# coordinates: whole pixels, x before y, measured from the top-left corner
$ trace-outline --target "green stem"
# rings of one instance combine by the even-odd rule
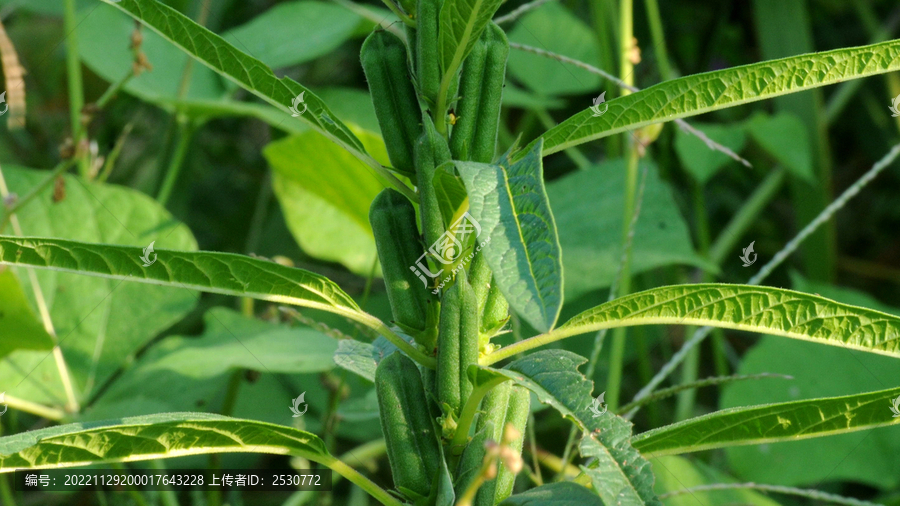
[[[187,118],[179,117],[177,124],[178,134],[177,144],[167,169],[164,180],[157,195],[157,199],[161,205],[165,206],[170,196],[182,167],[194,131],[194,127]]]
[[[239,368],[233,371],[229,380],[224,401],[221,410],[221,415],[230,416],[233,414],[241,384],[243,370]]]
[[[386,491],[360,473],[337,458],[331,457],[322,461],[323,464],[344,477],[367,492],[374,498],[386,506],[404,506],[403,503],[395,498]]]
[[[665,37],[657,0],[645,0],[645,4],[653,45],[656,51],[657,63],[662,80],[666,81],[672,79],[674,75],[669,59],[665,41]]]
[[[505,377],[493,379],[481,385],[475,387],[464,405],[459,417],[456,431],[450,443],[451,463],[450,468],[455,469],[461,454],[468,440],[468,435],[475,416],[478,411],[479,404],[483,398],[491,389],[509,379]]]
[[[76,151],[84,137],[84,133],[81,123],[81,113],[84,106],[84,99],[83,84],[78,47],[77,35],[75,31],[77,26],[75,0],[64,0],[64,30],[67,35],[65,39],[66,49],[66,63],[70,116],[70,126]],[[79,172],[84,178],[89,176],[89,167],[88,158],[79,155]]]
[[[10,506],[16,506],[16,502],[8,481],[7,475],[2,475],[0,478],[0,499],[2,499],[2,504]]]
[[[689,385],[697,381],[699,370],[700,348],[695,346],[688,354],[682,365],[682,372],[680,380],[681,385]],[[694,410],[694,405],[696,397],[696,389],[687,388],[679,392],[676,407],[675,421],[685,420],[691,416]],[[687,327],[685,330],[685,336],[692,335],[694,327]]]
[[[709,252],[709,260],[716,265],[720,265],[733,249],[737,243],[780,189],[786,177],[786,172],[782,167],[769,174],[729,222],[710,247]]]
[[[94,103],[98,109],[103,109],[108,103],[134,75],[133,70],[129,69],[129,71],[121,78],[116,82],[111,84],[100,98]]]

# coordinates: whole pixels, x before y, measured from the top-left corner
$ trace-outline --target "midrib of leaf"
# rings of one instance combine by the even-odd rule
[[[768,61],[674,79],[610,101],[607,112],[595,118],[589,108],[574,115],[546,132],[539,138],[544,140],[543,156],[593,140],[651,124],[697,115],[727,107],[735,106],[858,78],[884,73],[900,69],[900,39],[876,44],[802,55]],[[765,78],[760,74],[768,74],[769,78],[759,88],[754,90],[753,78]],[[691,105],[671,105],[677,101],[684,102],[688,98],[694,98]],[[721,89],[697,89],[703,86],[710,87],[721,83]],[[519,152],[520,157],[538,140]],[[873,66],[872,61],[877,59],[884,61]],[[776,89],[770,89],[777,81],[781,85]],[[701,95],[704,91],[709,92],[707,99]],[[806,72],[798,82],[799,72]],[[861,66],[863,70],[848,69]],[[693,92],[693,97],[684,98]]]
[[[157,250],[155,263],[143,268],[141,259],[142,248],[84,243],[48,238],[29,238],[0,236],[0,264],[29,265],[34,267],[139,282],[178,287],[228,295],[247,297],[323,310],[343,316],[374,329],[417,361],[432,368],[435,360],[425,355],[392,331],[376,317],[362,311],[353,299],[327,278],[305,270],[284,266],[273,262],[230,253]]]
[[[891,389],[839,397],[822,398],[726,409],[656,429],[634,436],[632,440],[633,446],[648,458],[733,446],[768,443],[828,436],[892,425],[900,424],[900,417],[894,418],[889,408],[891,401],[900,395],[900,387]],[[803,420],[815,411],[819,414],[816,423],[802,425]],[[835,420],[847,419],[846,427],[841,428],[834,426]],[[818,426],[834,425],[825,430],[815,430]],[[825,410],[834,412],[826,417]],[[780,428],[780,434],[771,435]],[[787,426],[782,426],[782,421],[787,422]],[[866,422],[861,421],[867,415]]]
[[[640,325],[665,324],[710,326],[781,336],[892,356],[900,358],[900,318],[886,313],[840,303],[818,296],[771,287],[709,283],[656,288],[622,297],[579,314],[555,330],[505,347],[485,357],[482,364],[491,364],[527,350],[568,337],[604,329]],[[696,304],[698,298],[706,299]]]

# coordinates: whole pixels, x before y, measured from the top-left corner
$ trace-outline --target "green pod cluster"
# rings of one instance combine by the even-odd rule
[[[375,110],[390,161],[394,169],[406,175],[414,176],[414,156],[413,147],[421,132],[421,114],[413,85],[409,75],[406,45],[397,37],[386,30],[379,30],[370,34],[362,45],[361,54],[361,63],[367,79]]]
[[[489,424],[493,430],[491,437],[494,441],[502,441],[503,433],[507,424],[510,424],[519,431],[519,437],[508,444],[520,455],[522,450],[526,426],[530,409],[530,394],[527,389],[508,383],[504,383],[492,389],[485,398],[482,405],[482,410],[485,416],[479,419],[476,429],[481,426]],[[488,481],[479,489],[474,502],[474,506],[493,506],[500,503],[511,495],[515,481],[515,474],[501,464],[498,468],[497,477],[493,480]]]
[[[498,133],[502,96],[509,46],[505,33],[499,26],[492,22],[483,32],[464,62],[459,85],[460,99],[456,108],[457,119],[451,134],[450,148],[454,159],[488,163],[493,159]]]
[[[381,424],[386,443],[388,458],[397,489],[413,499],[430,496],[433,481],[440,471],[442,459],[440,445],[428,407],[420,373],[414,362],[398,351],[381,360],[376,369],[375,384],[380,413]]]
[[[446,293],[442,301],[438,338],[437,373],[438,399],[442,405],[447,404],[453,413],[459,413],[463,401],[471,395],[473,387],[467,375],[467,370],[469,366],[477,363],[479,341],[477,303],[473,289],[466,279],[465,270],[460,270],[455,283]]]
[[[415,47],[414,52],[415,58],[416,80],[420,94],[424,97],[426,103],[433,107],[436,102],[440,86],[441,79],[439,37],[439,17],[441,8],[444,0],[418,0],[417,9]]]
[[[397,325],[410,334],[427,350],[433,350],[435,343],[435,337],[432,329],[433,315],[437,310],[437,302],[426,285],[416,274],[413,268],[424,252],[417,227],[415,210],[411,202],[396,190],[384,189],[373,201],[370,208],[369,217],[374,235],[375,241],[394,321]]]

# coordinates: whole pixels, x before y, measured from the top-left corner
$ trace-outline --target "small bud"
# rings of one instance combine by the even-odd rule
[[[520,455],[512,448],[508,446],[503,446],[500,451],[500,457],[507,468],[515,474],[517,474],[522,468],[524,464]]]
[[[500,454],[500,446],[495,442],[491,440],[487,440],[484,444],[486,451],[485,458],[485,462],[490,458],[494,458]]]
[[[483,474],[485,480],[491,480],[497,477],[497,466],[496,462],[492,462],[484,469]]]

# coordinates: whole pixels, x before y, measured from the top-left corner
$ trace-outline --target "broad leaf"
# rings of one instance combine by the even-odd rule
[[[690,174],[702,185],[706,184],[721,169],[731,163],[736,163],[731,157],[719,151],[708,149],[703,140],[678,128],[676,132],[675,147],[679,159],[686,172]],[[738,153],[743,149],[746,136],[742,125],[721,125],[715,124],[701,125],[694,123],[694,127],[701,131],[712,140]]]
[[[215,306],[204,314],[205,331],[198,337],[170,336],[155,344],[118,377],[91,408],[126,402],[129,406],[158,405],[164,406],[164,411],[195,410],[199,404],[210,407],[216,394],[224,391],[230,376],[235,370],[250,370],[265,374],[295,374],[324,372],[333,368],[332,356],[337,348],[336,340],[310,328],[290,327],[249,318],[229,309]],[[145,412],[119,411],[118,415],[137,415]],[[289,395],[283,395],[284,401],[278,403],[279,407],[287,406]],[[289,414],[285,408],[283,415]],[[90,415],[94,420],[98,415]]]
[[[547,190],[563,253],[564,299],[569,302],[588,293],[611,285],[617,273],[622,254],[624,191],[627,173],[624,159],[613,159],[601,162],[585,170],[580,170],[548,183]],[[643,198],[631,250],[631,273],[635,274],[670,265],[688,265],[714,270],[712,266],[695,253],[688,227],[675,200],[672,189],[660,179],[656,166],[646,159],[642,159],[639,171],[644,171],[643,164],[649,164]]]
[[[509,497],[498,506],[604,506],[603,502],[593,493],[583,486],[570,482],[558,482],[540,486]]]
[[[12,271],[5,267],[0,267],[0,312],[0,360],[17,349],[40,350],[49,350],[53,348],[53,340],[30,307],[18,281]]]
[[[544,156],[593,140],[648,125],[701,114],[712,111],[858,78],[894,71],[900,69],[900,39],[877,44],[815,53],[768,61],[674,79],[610,101],[606,113],[595,117],[588,107],[546,132],[528,147],[533,147],[542,139]]]
[[[808,132],[803,122],[795,115],[785,112],[770,117],[763,115],[757,115],[747,122],[747,130],[756,142],[770,155],[789,170],[793,175],[802,178],[811,183],[815,182],[815,171],[813,165],[813,154]]]
[[[179,286],[167,287],[127,283],[51,270],[36,270],[35,275],[61,346],[78,400],[90,398],[127,360],[161,332],[183,318],[196,305],[197,293]],[[17,213],[23,233],[82,241],[112,244],[139,252],[152,241],[159,247],[187,250],[196,249],[196,241],[186,226],[175,220],[163,206],[141,192],[113,185],[86,181],[74,176],[64,176],[60,188],[65,188],[64,197],[54,199],[54,185],[50,185]],[[46,351],[17,350],[0,363],[0,392],[35,402],[58,405],[64,401],[65,395],[56,364]],[[11,191],[23,196],[47,178],[47,172],[3,165],[3,174]],[[30,275],[23,268],[12,267],[21,288],[36,313],[37,307]],[[0,312],[12,314],[12,306],[0,307]]]
[[[525,14],[508,33],[510,42],[536,47],[600,67],[597,39],[591,28],[564,6],[554,1]],[[543,56],[521,51],[511,51],[508,62],[509,74],[536,93],[535,101],[558,95],[589,93],[596,96],[601,90],[601,77],[579,68]],[[504,91],[504,104],[507,104],[507,97],[510,93],[508,84]],[[584,105],[589,105],[589,101],[585,99]]]
[[[468,191],[470,213],[482,228],[479,244],[486,242],[482,251],[491,267],[497,285],[513,309],[534,328],[544,332],[550,330],[557,320],[562,303],[562,271],[561,252],[555,224],[543,183],[543,172],[539,142],[526,157],[513,164],[501,161],[502,166],[458,161],[457,166]]]
[[[368,218],[368,210],[373,199],[384,187],[367,166],[317,132],[308,131],[303,134],[287,137],[269,144],[262,150],[273,171],[273,187],[282,209],[289,229],[303,250],[312,257],[328,261],[339,262],[356,274],[368,276],[377,258],[373,234]],[[367,131],[356,129],[355,131],[366,147],[380,162],[387,163],[387,155],[381,138]]]
[[[286,113],[285,121],[293,121],[290,108],[298,96],[303,95],[303,103],[298,105],[298,110],[305,109],[298,119],[305,122],[355,155],[378,172],[382,167],[366,153],[364,147],[347,126],[339,121],[321,99],[307,88],[287,77],[279,78],[263,63],[239,50],[222,38],[171,8],[155,0],[121,0],[112,4],[129,14],[205,65]]]
[[[709,283],[705,284],[679,285],[656,288],[618,298],[577,315],[554,331],[508,346],[487,356],[482,364],[490,364],[529,349],[568,337],[609,328],[643,325],[665,324],[710,326],[776,335],[887,355],[900,358],[900,317],[873,310],[839,303],[819,296],[771,287]]]
[[[839,397],[823,398],[758,406],[725,409],[646,432],[634,437],[631,443],[646,456],[670,455],[733,446],[788,441],[833,435],[891,425],[900,425],[900,417],[896,417],[892,411],[892,401],[900,396],[900,387],[880,391]]]
[[[881,390],[900,385],[896,380],[898,363],[896,358],[829,347],[816,346],[812,343],[765,336],[742,357],[739,372],[753,374],[767,370],[790,375],[795,379],[788,381],[731,384],[725,387],[720,397],[719,409],[763,404],[788,402],[821,397],[834,397]],[[813,439],[780,443],[726,448],[729,467],[741,480],[789,486],[803,486],[824,481],[850,481],[890,490],[900,485],[900,425],[876,430],[831,436],[826,441]],[[812,283],[793,274],[791,283],[795,289],[809,293],[814,293],[846,303],[875,309],[900,316],[900,309],[884,305],[865,293],[824,283]]]
[[[303,0],[278,4],[240,26],[229,30],[222,35],[225,40],[273,68],[283,67],[300,64],[328,54],[352,37],[362,22],[362,18],[349,10],[336,4],[317,1]]]
[[[535,393],[540,401],[555,408],[566,418],[574,422],[584,434],[580,447],[582,456],[597,459],[588,467],[582,466],[582,470],[591,476],[594,489],[605,504],[640,505],[661,505],[653,491],[653,476],[649,464],[631,445],[632,424],[620,417],[608,412],[598,417],[591,411],[593,383],[585,378],[577,369],[588,360],[578,355],[564,350],[547,350],[531,354],[510,364],[506,368],[492,371],[502,374]]]
[[[328,465],[334,461],[319,438],[311,433],[283,426],[204,413],[166,413],[162,414],[124,418],[102,422],[70,424],[16,434],[0,438],[0,473],[23,469],[62,468],[112,462],[127,462],[201,454],[237,452],[265,453],[298,456]]]
[[[374,383],[375,372],[377,364],[373,355],[374,349],[372,345],[353,340],[346,339],[338,342],[338,347],[334,354],[333,359],[335,364],[342,368],[352,372]]]
[[[455,74],[494,15],[501,4],[503,0],[444,0],[439,17],[439,42],[442,72],[444,73],[444,80],[452,79]]]

